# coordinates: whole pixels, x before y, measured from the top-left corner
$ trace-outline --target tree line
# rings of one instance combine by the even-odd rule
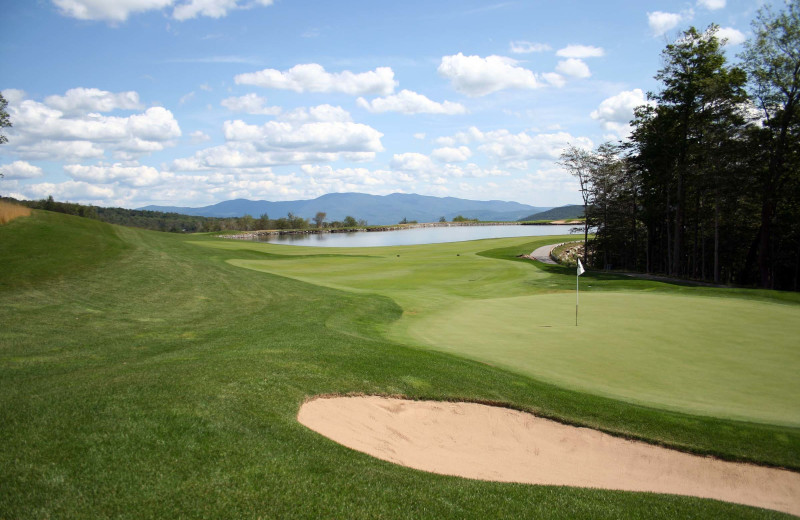
[[[366,221],[347,216],[341,221],[327,221],[326,212],[319,212],[310,220],[289,212],[287,216],[273,219],[264,213],[257,218],[247,214],[241,217],[210,217],[186,215],[177,213],[119,208],[110,208],[76,203],[55,201],[51,195],[48,198],[34,201],[0,197],[0,200],[4,200],[32,208],[57,212],[94,219],[109,223],[158,231],[182,233],[265,230],[300,230],[312,228],[327,229],[345,229],[363,227],[368,225]]]
[[[584,230],[585,262],[595,267],[643,271],[731,284],[756,285],[766,288],[798,290],[800,263],[800,38],[800,0],[791,0],[780,13],[763,7],[752,24],[753,36],[746,42],[736,64],[729,63],[717,34],[719,26],[711,25],[704,32],[692,27],[662,51],[662,67],[656,75],[661,90],[648,93],[649,103],[636,109],[630,138],[616,143],[604,143],[590,151],[571,146],[562,153],[561,164],[578,179],[587,219]]]

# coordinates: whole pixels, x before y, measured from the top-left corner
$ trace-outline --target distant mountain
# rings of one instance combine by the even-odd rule
[[[382,225],[395,224],[404,219],[422,222],[435,222],[444,216],[448,221],[459,215],[482,220],[517,221],[524,216],[550,209],[506,201],[479,201],[447,197],[437,197],[398,193],[382,196],[357,193],[332,193],[310,200],[282,201],[253,201],[245,199],[230,200],[203,207],[146,206],[138,209],[213,217],[238,217],[248,214],[256,218],[266,213],[271,219],[285,216],[290,212],[301,217],[311,219],[319,212],[326,212],[328,221],[343,220],[347,215],[366,220],[369,224]]]
[[[545,211],[534,213],[520,219],[520,221],[549,220],[557,220],[577,218],[582,218],[584,211],[582,205],[568,205],[549,209]]]

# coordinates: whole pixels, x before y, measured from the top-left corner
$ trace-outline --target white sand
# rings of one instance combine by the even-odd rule
[[[572,427],[514,410],[471,403],[458,403],[391,399],[375,396],[320,398],[307,402],[301,407],[298,417],[300,423],[341,444],[384,460],[421,470],[475,479],[550,485],[560,485],[688,495],[761,507],[800,515],[800,474],[790,471],[722,461],[683,453],[643,443],[621,439],[592,429]]]

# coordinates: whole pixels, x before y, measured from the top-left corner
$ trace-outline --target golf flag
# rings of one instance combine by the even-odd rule
[[[577,259],[577,264],[576,287],[576,306],[575,325],[578,326],[578,314],[579,292],[579,286],[578,277],[584,273],[585,271],[580,260],[581,259]]]

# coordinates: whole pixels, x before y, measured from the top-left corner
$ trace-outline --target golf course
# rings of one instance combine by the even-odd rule
[[[540,246],[571,237],[522,237],[425,245],[370,248],[312,248],[146,231],[40,210],[0,226],[0,487],[0,518],[785,518],[785,513],[689,496],[481,480],[440,475],[386,462],[338,444],[297,422],[300,406],[318,396],[393,396],[410,400],[487,403],[632,440],[723,460],[800,472],[800,296],[796,293],[663,282],[590,271],[580,277],[580,307],[576,326],[576,270],[521,258]]]

